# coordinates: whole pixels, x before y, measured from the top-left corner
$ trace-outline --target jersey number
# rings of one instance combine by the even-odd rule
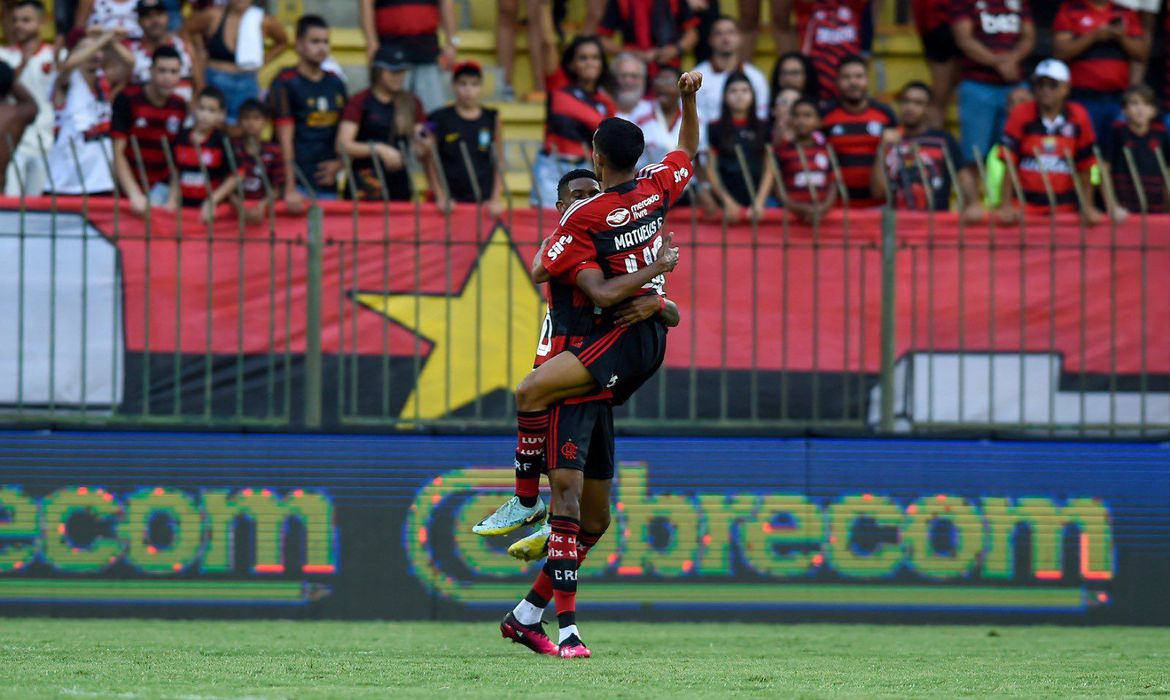
[[[643,264],[640,265],[637,255],[633,253],[628,254],[624,260],[627,273],[635,273],[642,267],[647,267],[653,264],[663,245],[663,240],[661,236],[656,236],[652,246],[646,246],[641,249]],[[660,294],[664,294],[663,289],[665,281],[665,275],[658,275],[645,284],[643,288],[653,288]]]

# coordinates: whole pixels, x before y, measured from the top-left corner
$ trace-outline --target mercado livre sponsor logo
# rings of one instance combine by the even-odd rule
[[[1115,575],[1114,538],[1108,504],[1091,496],[1056,498],[1041,494],[887,494],[849,491],[815,497],[797,488],[735,492],[651,485],[647,464],[621,464],[614,486],[614,520],[607,534],[590,553],[579,574],[590,590],[582,604],[672,606],[733,605],[862,608],[912,607],[926,609],[1076,612],[1110,601],[1106,587]],[[535,567],[509,558],[496,541],[471,534],[471,525],[512,489],[512,470],[470,468],[447,472],[428,481],[417,493],[404,526],[403,536],[413,574],[424,587],[467,605],[498,605],[514,598]]]

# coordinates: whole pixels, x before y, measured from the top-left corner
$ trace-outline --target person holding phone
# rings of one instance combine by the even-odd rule
[[[1105,147],[1112,130],[1113,123],[1121,116],[1123,94],[1139,74],[1131,69],[1131,64],[1144,63],[1149,53],[1138,12],[1118,6],[1109,0],[1069,0],[1062,4],[1054,23],[1054,57],[1067,63],[1071,72],[1071,99],[1080,104],[1088,111],[1095,131]]]

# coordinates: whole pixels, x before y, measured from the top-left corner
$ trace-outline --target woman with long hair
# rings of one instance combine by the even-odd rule
[[[793,89],[799,92],[801,96],[819,102],[821,98],[820,94],[818,78],[815,66],[809,58],[800,52],[793,51],[781,55],[777,60],[772,71],[770,83],[770,95],[778,95],[783,89]]]
[[[768,124],[758,117],[756,110],[756,95],[747,76],[740,71],[728,77],[723,90],[721,118],[708,126],[708,155],[707,174],[715,197],[731,220],[744,220],[753,204],[753,195],[757,190],[763,174],[766,157],[765,153],[770,141]]]
[[[417,156],[425,156],[422,152],[424,112],[418,98],[406,89],[408,65],[389,62],[382,56],[392,52],[380,49],[370,67],[370,88],[354,95],[343,111],[337,134],[337,152],[351,157],[354,180],[347,189],[354,199],[377,200],[382,198],[381,186],[373,160],[377,157],[381,163],[388,198],[393,201],[410,201],[412,194],[406,163],[410,151],[414,149]]]
[[[600,40],[591,36],[577,36],[566,48],[562,55],[560,71],[566,84],[551,91],[548,96],[543,149],[535,160],[532,193],[532,205],[553,209],[557,198],[556,184],[562,175],[575,168],[588,167],[593,134],[602,120],[617,113],[617,107],[608,92],[610,78],[604,50]]]

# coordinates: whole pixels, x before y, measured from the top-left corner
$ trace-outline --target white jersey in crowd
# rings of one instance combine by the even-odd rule
[[[724,88],[727,78],[733,71],[716,72],[709,60],[701,63],[693,69],[703,74],[703,89],[696,94],[696,106],[700,124],[701,146],[706,147],[707,125],[719,120],[721,113]],[[767,119],[769,115],[770,97],[768,80],[761,71],[750,63],[744,63],[738,70],[746,75],[755,93],[757,113],[760,119]]]
[[[181,80],[174,92],[189,103],[193,100],[192,64],[189,52],[181,37],[173,34],[166,43],[176,49],[180,56],[181,64]],[[131,81],[136,84],[149,83],[153,52],[148,53],[143,46],[141,38],[127,42],[127,46],[134,58],[134,65]]]
[[[681,108],[676,111],[673,121],[668,121],[657,101],[652,101],[650,113],[637,122],[642,129],[644,138],[645,146],[642,159],[649,163],[661,163],[667,154],[678,149],[682,113]]]
[[[112,112],[108,80],[98,71],[98,90],[91,89],[81,70],[73,70],[70,75],[64,106],[58,113],[58,135],[49,156],[50,186],[59,194],[90,194],[113,191],[113,184],[111,171],[112,153],[110,131]]]
[[[27,195],[38,195],[43,192],[45,184],[45,174],[42,156],[38,142],[38,136],[46,151],[52,147],[54,139],[54,113],[51,101],[51,94],[56,75],[56,63],[54,59],[54,50],[51,44],[43,43],[25,62],[19,46],[0,47],[0,60],[20,70],[19,82],[32,96],[39,111],[33,123],[25,130],[14,157],[10,163],[6,180],[5,194],[19,196],[22,183]],[[20,167],[19,178],[13,171]]]
[[[99,26],[107,30],[121,29],[127,38],[136,39],[142,37],[142,29],[138,22],[137,9],[137,0],[94,0],[91,14],[88,22],[89,26]]]

